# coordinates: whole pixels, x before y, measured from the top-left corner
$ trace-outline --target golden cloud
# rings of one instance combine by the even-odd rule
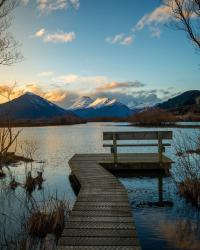
[[[132,88],[137,88],[145,86],[146,85],[138,81],[129,81],[127,82],[113,82],[107,83],[103,85],[96,88],[97,93],[98,92],[110,90],[115,89]]]
[[[16,98],[22,95],[27,92],[31,92],[44,98],[50,101],[55,102],[60,102],[64,100],[69,94],[69,92],[65,90],[55,89],[47,91],[42,90],[38,85],[34,84],[28,84],[24,86],[20,87],[15,87],[3,84],[1,84],[0,87],[0,103],[6,102],[10,99],[11,100]]]

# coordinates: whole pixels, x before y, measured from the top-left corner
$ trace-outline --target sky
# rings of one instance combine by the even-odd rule
[[[37,0],[21,0],[21,4],[13,11],[13,21],[10,31],[21,45],[20,49],[24,57],[24,61],[12,66],[0,66],[0,86],[11,85],[16,82],[15,97],[26,91],[34,92],[64,107],[68,108],[79,96],[102,97],[116,98],[120,101],[130,106],[140,103],[152,103],[167,99],[186,90],[200,89],[200,56],[186,36],[184,32],[170,28],[168,24],[170,18],[167,9],[160,0]]]

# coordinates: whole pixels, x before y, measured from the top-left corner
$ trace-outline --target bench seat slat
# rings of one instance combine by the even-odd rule
[[[120,147],[130,147],[128,146],[133,147],[148,146],[154,146],[158,147],[158,144],[118,144],[115,146]],[[112,147],[115,145],[111,144],[103,144],[103,147]],[[161,145],[168,147],[166,146],[171,146],[171,144],[169,143],[164,143]]]

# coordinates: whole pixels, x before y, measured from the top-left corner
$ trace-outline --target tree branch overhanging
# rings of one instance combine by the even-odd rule
[[[164,0],[164,4],[169,8],[169,13],[171,14],[172,18],[171,25],[176,28],[176,29],[185,31],[187,36],[198,49],[200,49],[200,0]]]
[[[6,66],[12,65],[23,60],[23,56],[22,55],[19,51],[19,47],[20,45],[13,37],[8,31],[12,23],[12,14],[13,10],[18,6],[19,0],[0,0],[0,65],[8,65]]]

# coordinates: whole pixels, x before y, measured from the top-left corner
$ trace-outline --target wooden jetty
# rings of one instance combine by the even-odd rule
[[[130,249],[141,250],[140,243],[138,239],[130,207],[126,190],[120,182],[110,171],[127,169],[132,171],[137,170],[165,169],[170,167],[172,161],[164,155],[160,158],[159,153],[149,154],[117,154],[117,167],[116,164],[116,156],[112,154],[75,154],[69,162],[69,165],[72,171],[72,174],[76,180],[80,185],[80,190],[79,192],[68,222],[67,222],[62,235],[58,243],[58,250],[65,250],[72,249],[77,250],[97,250],[101,249],[118,250],[128,250]],[[162,164],[159,160],[162,159]]]

